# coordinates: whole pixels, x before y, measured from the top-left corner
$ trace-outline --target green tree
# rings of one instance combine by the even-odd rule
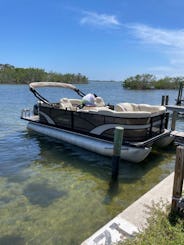
[[[46,73],[44,69],[32,68],[17,68],[11,65],[7,64],[0,64],[0,83],[4,83],[9,84],[13,83],[20,84],[27,84],[33,82],[39,82],[43,81],[56,82],[77,83],[85,83],[89,82],[87,77],[80,74],[81,73],[75,74],[69,74],[71,73],[63,74],[54,72]]]
[[[155,82],[155,76],[150,74],[141,74],[143,75],[138,75],[130,77],[123,81],[123,86],[124,88],[133,89],[149,89],[153,87],[153,83]]]
[[[137,75],[133,77],[130,77],[125,80],[124,80],[122,84],[124,88],[131,89],[141,89],[139,90],[146,89],[178,89],[181,82],[184,83],[184,77],[169,77],[167,76],[163,78],[157,80],[154,75],[148,74],[145,74],[141,75]]]

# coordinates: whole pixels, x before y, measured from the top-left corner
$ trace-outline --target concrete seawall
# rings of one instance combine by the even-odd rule
[[[125,239],[133,236],[145,227],[147,223],[148,213],[145,211],[147,210],[146,206],[152,206],[153,202],[156,203],[160,202],[161,200],[165,203],[169,202],[171,203],[173,184],[174,178],[174,173],[172,173],[149,191],[132,204],[126,209],[105,225],[97,231],[80,245],[110,245],[116,243]]]

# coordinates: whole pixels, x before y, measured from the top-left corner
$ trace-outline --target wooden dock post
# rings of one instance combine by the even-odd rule
[[[162,95],[161,105],[164,105],[165,101],[165,97],[166,96]]]
[[[176,123],[177,115],[178,114],[177,111],[173,111],[171,125],[171,130],[174,131],[176,127]]]
[[[171,212],[177,212],[178,210],[178,202],[181,197],[182,193],[183,182],[184,172],[184,146],[178,146],[176,150],[176,155],[175,170],[174,179],[173,192],[171,208]]]
[[[178,96],[176,101],[176,105],[181,105],[182,101],[182,96],[183,88],[183,84],[181,81],[179,87]]]
[[[168,105],[169,101],[169,95],[166,95],[165,101],[165,105]]]
[[[162,96],[161,105],[165,106],[163,105],[168,105],[169,99],[169,95],[164,96],[166,95],[164,95]]]
[[[114,145],[113,149],[112,166],[112,178],[113,180],[117,179],[119,172],[119,163],[121,151],[121,148],[123,140],[123,136],[124,128],[119,126],[118,125],[115,129],[114,134]]]

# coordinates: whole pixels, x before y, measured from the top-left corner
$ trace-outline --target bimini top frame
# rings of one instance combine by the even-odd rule
[[[80,96],[82,97],[86,95],[85,94],[74,86],[74,85],[66,83],[54,82],[32,82],[34,83],[30,83],[29,86],[30,90],[35,96],[37,98],[41,101],[47,104],[50,104],[50,102],[46,99],[37,91],[36,92],[36,88],[50,87],[54,87],[65,88],[73,90]]]

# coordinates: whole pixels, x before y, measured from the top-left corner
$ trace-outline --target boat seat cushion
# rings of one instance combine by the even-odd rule
[[[151,115],[151,113],[147,111],[132,111],[118,112],[114,111],[114,115],[118,117],[133,118],[147,118],[148,116],[148,119]]]
[[[167,109],[163,106],[152,106],[145,104],[138,104],[138,107],[139,111],[145,110],[143,111],[149,111],[153,113],[160,112],[165,112],[166,110]]]
[[[60,101],[60,107],[61,109],[74,110],[74,109],[72,105],[72,104],[68,98],[62,98]]]
[[[95,105],[98,107],[104,107],[105,105],[105,104],[104,100],[100,97],[96,97],[95,100]]]
[[[115,111],[120,112],[150,112],[152,116],[160,115],[166,112],[166,108],[163,106],[154,106],[146,104],[142,104],[126,103],[120,103],[116,105],[115,106]]]
[[[82,105],[80,104],[82,104],[82,100],[80,99],[69,99],[70,103],[71,101],[72,106]]]
[[[106,108],[100,109],[102,108],[95,110],[90,110],[87,112],[100,115],[116,117],[133,118],[144,118],[142,117],[146,118],[151,116],[151,112],[143,111],[136,111],[138,112],[132,111],[128,111],[120,112],[116,111]]]
[[[102,110],[106,110],[105,111],[109,110],[108,107],[108,106],[99,107],[97,106],[84,106],[82,109],[78,109],[78,111],[87,112],[95,112],[96,113]]]
[[[120,103],[116,105],[115,106],[115,111],[135,111],[135,107],[133,107],[133,104],[129,103]]]

